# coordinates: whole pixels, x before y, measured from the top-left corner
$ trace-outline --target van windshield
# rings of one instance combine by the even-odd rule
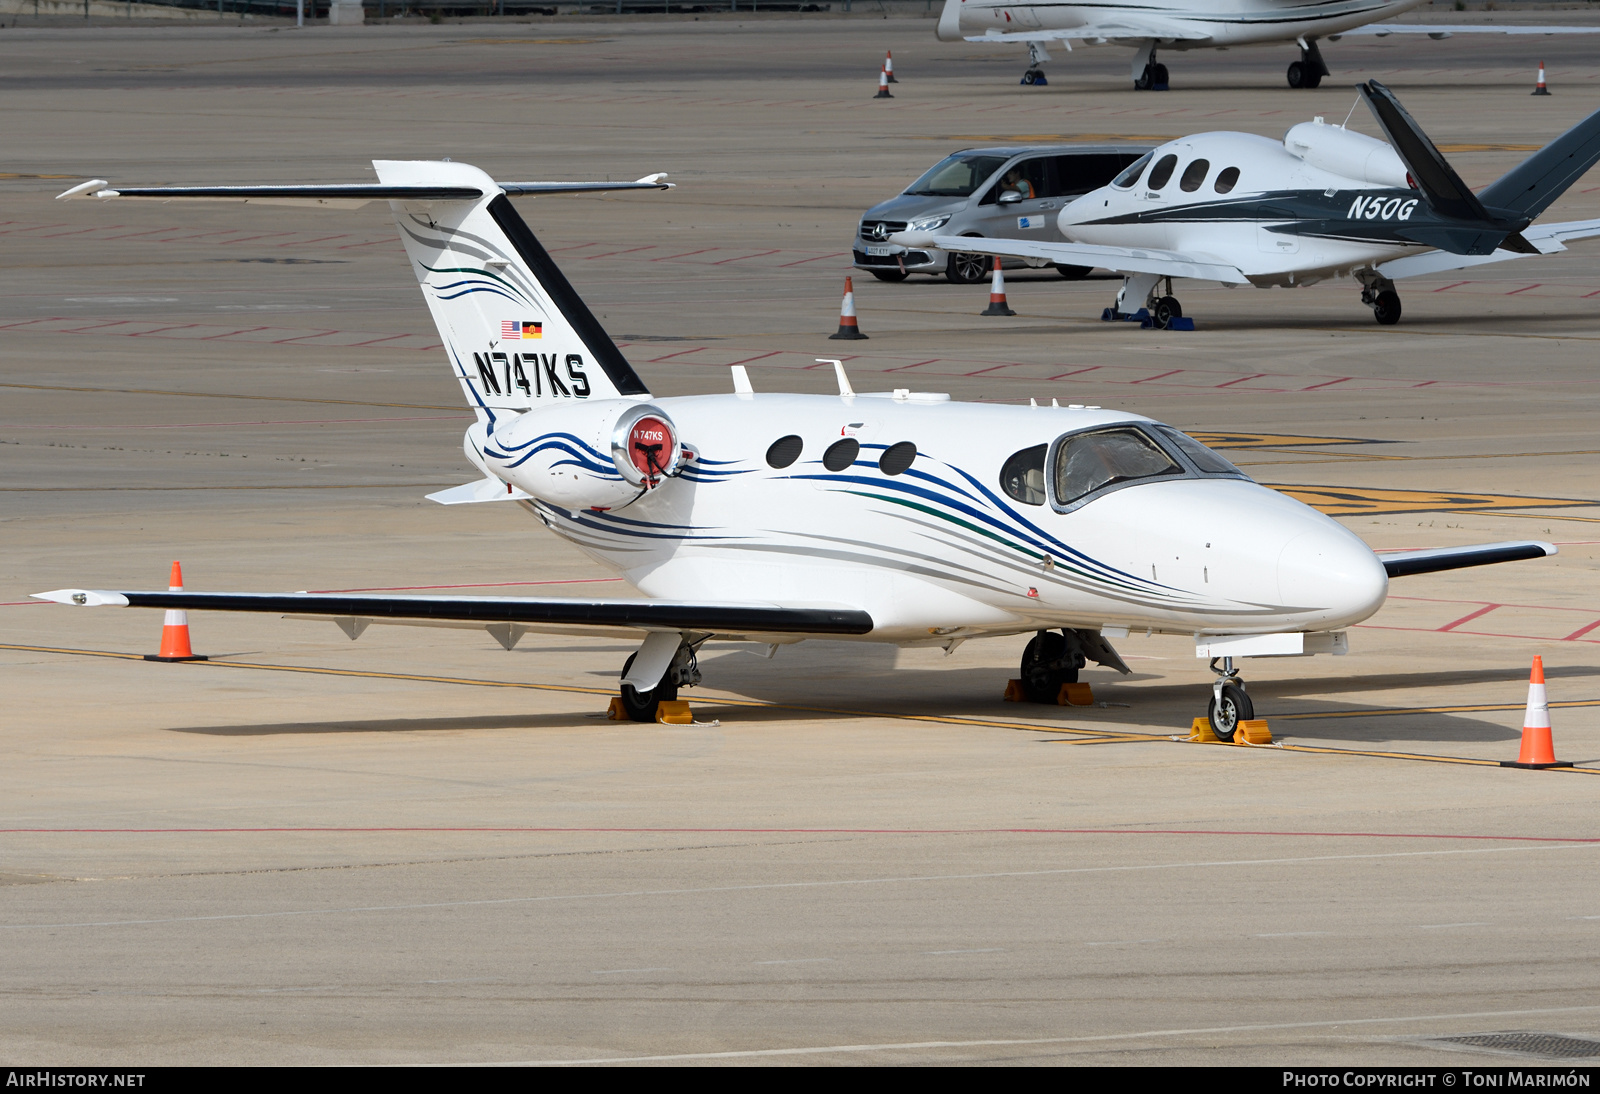
[[[1007,157],[988,155],[958,153],[949,157],[937,164],[916,181],[905,193],[913,195],[960,197],[970,196],[1007,161]]]

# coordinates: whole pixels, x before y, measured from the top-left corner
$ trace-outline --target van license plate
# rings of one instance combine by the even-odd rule
[[[866,248],[866,255],[874,257],[886,257],[891,256],[897,253],[897,249],[891,245],[881,244],[869,244]]]

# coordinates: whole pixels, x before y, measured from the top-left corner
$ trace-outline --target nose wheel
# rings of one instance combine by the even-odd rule
[[[1213,684],[1211,700],[1208,707],[1208,718],[1212,731],[1219,740],[1232,742],[1240,722],[1254,719],[1253,705],[1245,689],[1244,681],[1236,674],[1231,656],[1219,659],[1212,659],[1210,666],[1217,677]],[[1218,668],[1218,660],[1222,661],[1222,667]]]
[[[1020,676],[1027,699],[1033,703],[1055,704],[1062,685],[1077,682],[1079,670],[1086,662],[1083,652],[1074,645],[1070,646],[1064,633],[1041,630],[1030,640],[1023,653],[1020,668]]]

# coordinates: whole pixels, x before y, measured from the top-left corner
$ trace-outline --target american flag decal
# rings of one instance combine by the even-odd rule
[[[542,339],[542,323],[522,321],[504,320],[501,324],[501,340]]]

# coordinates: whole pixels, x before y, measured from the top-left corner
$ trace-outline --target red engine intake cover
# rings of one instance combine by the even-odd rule
[[[652,487],[659,484],[661,476],[667,471],[675,446],[675,439],[670,425],[661,419],[653,416],[647,416],[638,420],[631,428],[628,443],[628,457],[631,463]]]

